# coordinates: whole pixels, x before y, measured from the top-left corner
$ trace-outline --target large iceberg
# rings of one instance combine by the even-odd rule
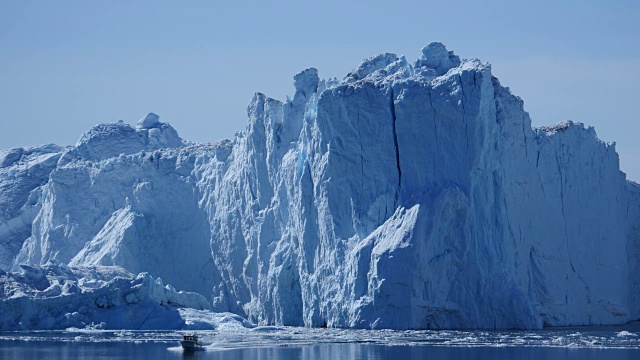
[[[388,53],[369,58],[342,79],[321,80],[316,69],[307,69],[294,76],[295,94],[284,103],[256,92],[248,107],[249,125],[233,139],[207,145],[184,142],[171,126],[152,113],[140,120],[135,128],[123,123],[98,125],[83,135],[74,147],[43,146],[0,151],[0,265],[5,295],[1,300],[3,328],[57,328],[73,325],[69,319],[103,323],[106,328],[135,327],[139,319],[124,319],[142,299],[156,306],[173,306],[162,310],[174,319],[154,326],[181,327],[175,308],[235,313],[257,324],[402,329],[483,328],[540,328],[544,326],[619,324],[640,318],[640,187],[621,172],[615,146],[598,140],[593,128],[570,122],[534,129],[521,101],[492,75],[490,65],[476,60],[462,60],[438,42],[425,47],[415,63]],[[93,310],[58,309],[41,320],[22,319],[11,311],[45,311],[68,298]],[[99,297],[116,288],[115,311],[99,316],[111,300]],[[37,287],[25,272],[50,274],[46,284]],[[77,287],[82,279],[102,279],[98,291]],[[161,278],[173,287],[155,286],[152,276]],[[65,281],[53,281],[56,271],[66,271]]]

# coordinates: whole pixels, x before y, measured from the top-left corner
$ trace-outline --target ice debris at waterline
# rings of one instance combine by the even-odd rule
[[[134,127],[123,123],[96,125],[72,147],[44,146],[6,150],[0,154],[0,265],[5,296],[2,300],[3,329],[61,328],[90,321],[111,328],[136,328],[141,322],[126,317],[137,311],[147,314],[153,305],[173,322],[146,322],[146,328],[182,327],[175,310],[198,306],[206,311],[235,313],[256,324],[403,329],[482,328],[538,328],[550,326],[624,323],[639,318],[640,187],[622,174],[614,145],[598,140],[593,128],[570,122],[534,129],[521,101],[491,75],[491,66],[478,60],[463,60],[435,42],[424,48],[415,63],[389,53],[367,59],[343,79],[320,80],[316,69],[307,69],[294,76],[295,94],[284,103],[256,92],[248,108],[249,125],[233,139],[206,146],[183,141],[171,126],[150,113]],[[35,286],[23,270],[51,273],[41,265],[53,262],[73,273]],[[149,273],[185,293],[163,289],[167,302],[157,301],[151,279],[119,276],[120,272]],[[114,300],[98,300],[103,291],[119,295],[108,317],[100,314]],[[84,313],[74,308],[52,307],[69,299],[86,308]],[[126,293],[138,285],[138,304],[129,304]],[[77,284],[101,277],[102,281],[93,291]]]
[[[335,329],[267,326],[250,328],[242,327],[218,327],[215,331],[207,330],[198,331],[199,338],[206,344],[206,351],[222,351],[242,349],[269,349],[274,350],[281,347],[302,347],[333,344],[338,346],[350,344],[355,345],[394,347],[401,346],[459,347],[470,348],[478,347],[551,348],[614,350],[640,350],[639,328],[637,322],[623,325],[564,328],[554,328],[527,331],[497,330],[385,330]],[[168,331],[77,329],[71,328],[59,331],[0,331],[0,341],[26,341],[31,344],[48,342],[65,343],[73,343],[75,347],[85,343],[164,343],[168,351],[184,352],[178,342],[184,331]],[[311,359],[318,358],[316,348]],[[367,354],[364,358],[381,358]],[[353,353],[342,357],[352,358]],[[335,351],[327,357],[334,358]],[[235,358],[230,355],[224,358]]]

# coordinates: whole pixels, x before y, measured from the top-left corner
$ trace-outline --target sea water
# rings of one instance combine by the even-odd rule
[[[64,331],[0,332],[0,359],[262,359],[431,359],[640,359],[640,326],[636,325],[621,327],[588,327],[553,329],[530,331],[406,331],[318,329],[282,327],[263,327],[247,330],[202,331],[198,333],[206,346],[204,351],[185,353],[178,342],[184,332],[166,331],[111,331],[71,329]]]

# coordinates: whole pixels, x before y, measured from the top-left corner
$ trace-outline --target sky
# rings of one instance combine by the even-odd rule
[[[616,143],[623,171],[633,180],[640,181],[640,116],[638,110],[640,87],[640,0],[578,1],[473,1],[439,2],[405,0],[401,2],[379,1],[228,1],[60,1],[0,0],[0,149],[47,143],[70,145],[95,124],[123,120],[133,125],[148,112],[158,113],[162,122],[169,122],[185,140],[210,143],[232,136],[247,125],[246,107],[255,91],[282,100],[294,91],[292,75],[308,67],[318,68],[321,78],[343,77],[364,59],[383,52],[405,55],[410,62],[419,57],[421,48],[434,40],[441,42],[463,58],[476,58],[492,64],[492,73],[522,99],[535,127],[570,120],[594,126],[601,140]]]

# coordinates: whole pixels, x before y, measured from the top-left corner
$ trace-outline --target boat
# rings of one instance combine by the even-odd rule
[[[199,335],[193,334],[186,334],[188,335],[183,335],[183,339],[180,342],[184,351],[196,351],[203,350],[205,349],[203,343],[199,341],[198,336]]]

